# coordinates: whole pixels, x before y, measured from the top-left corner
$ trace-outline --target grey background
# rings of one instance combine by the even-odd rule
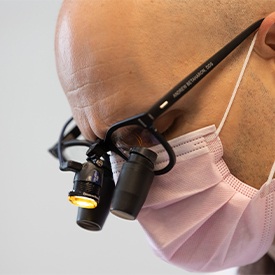
[[[102,232],[93,233],[82,229],[75,224],[76,208],[67,202],[67,194],[72,185],[73,174],[59,172],[58,162],[47,153],[47,149],[56,141],[62,125],[70,116],[70,111],[56,74],[54,56],[54,32],[56,20],[61,0],[6,1],[0,0],[0,87],[1,91],[0,110],[0,173],[1,178],[0,207],[0,274],[128,274],[189,274],[189,273],[162,261],[153,254],[142,230],[137,222],[128,222],[110,215]],[[235,274],[234,270],[228,270],[217,274]]]

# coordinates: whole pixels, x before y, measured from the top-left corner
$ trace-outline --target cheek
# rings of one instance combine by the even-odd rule
[[[168,131],[172,126],[177,118],[179,117],[182,112],[179,110],[172,110],[170,111],[169,111],[162,116],[156,120],[155,125],[159,133],[164,133]]]

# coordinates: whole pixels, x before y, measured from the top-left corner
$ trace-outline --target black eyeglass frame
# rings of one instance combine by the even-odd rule
[[[173,150],[162,134],[161,135],[153,125],[154,119],[150,117],[151,116],[147,113],[143,113],[136,116],[134,116],[128,119],[126,119],[111,126],[111,127],[107,132],[104,140],[104,144],[112,151],[116,153],[126,160],[129,158],[121,152],[112,142],[111,135],[112,137],[113,132],[122,127],[136,125],[141,126],[151,132],[153,135],[159,142],[163,147],[166,151],[168,155],[170,160],[167,166],[161,170],[155,171],[153,172],[157,175],[166,173],[170,170],[172,169],[175,164],[176,160],[176,158],[175,154]]]
[[[164,168],[154,172],[158,175],[166,173],[172,169],[176,162],[176,157],[174,151],[164,137],[156,129],[153,124],[156,118],[160,116],[170,107],[195,86],[199,82],[222,61],[248,37],[255,31],[258,29],[264,19],[261,19],[251,25],[206,61],[181,81],[159,100],[146,112],[129,118],[116,123],[111,126],[107,132],[103,143],[112,151],[116,153],[126,160],[127,160],[127,156],[122,153],[113,143],[111,137],[116,130],[122,127],[133,125],[137,125],[149,130],[162,145],[168,153],[170,160],[168,165]]]

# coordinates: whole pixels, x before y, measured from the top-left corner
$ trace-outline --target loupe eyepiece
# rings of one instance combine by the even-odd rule
[[[149,149],[142,147],[136,147],[131,150],[129,159],[123,166],[119,176],[113,197],[110,210],[112,214],[125,219],[132,220],[136,219],[137,216],[146,199],[154,177],[154,164],[157,158],[157,154]]]

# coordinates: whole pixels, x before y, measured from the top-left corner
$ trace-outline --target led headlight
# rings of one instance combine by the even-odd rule
[[[79,207],[84,208],[91,209],[96,208],[99,202],[100,196],[100,192],[102,184],[102,178],[103,172],[101,168],[97,167],[90,161],[83,163],[81,171],[75,173],[73,190],[69,192],[68,198],[71,203]]]

